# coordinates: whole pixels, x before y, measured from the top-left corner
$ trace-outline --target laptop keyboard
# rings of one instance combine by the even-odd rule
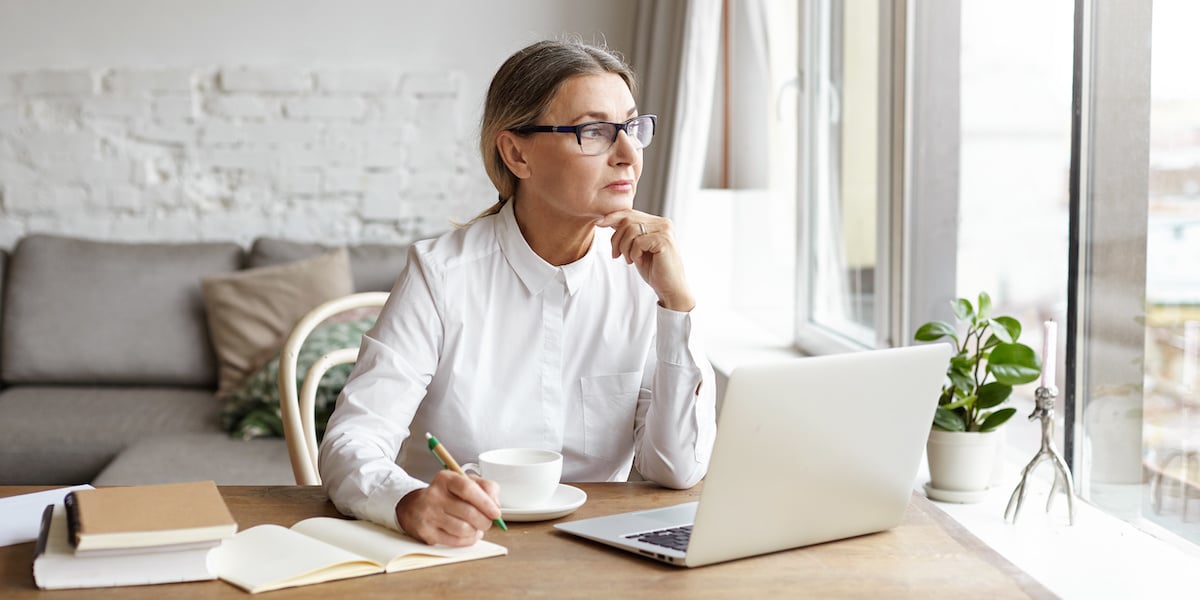
[[[692,524],[624,536],[627,538],[680,551],[686,551],[692,530]]]

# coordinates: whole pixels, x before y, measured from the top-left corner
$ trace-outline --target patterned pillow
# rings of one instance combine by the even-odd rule
[[[277,353],[266,365],[254,372],[226,396],[227,403],[222,414],[223,427],[233,436],[248,439],[263,437],[283,437],[283,429],[278,390],[279,357]],[[309,367],[327,352],[343,348],[358,348],[363,334],[372,326],[377,315],[377,308],[374,314],[347,321],[335,320],[322,323],[313,329],[300,349],[297,362],[297,391],[301,388]],[[318,439],[322,436],[328,419],[334,407],[336,400],[352,369],[353,364],[336,365],[324,374],[318,385],[315,400],[315,423]]]

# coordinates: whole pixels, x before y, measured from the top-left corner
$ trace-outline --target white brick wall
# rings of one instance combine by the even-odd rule
[[[18,91],[27,95],[89,95],[93,93],[96,81],[92,73],[88,71],[39,71],[41,72],[25,73],[18,76]]]
[[[195,86],[196,73],[190,70],[181,69],[139,70],[118,69],[105,74],[103,81],[105,90],[119,95],[131,95],[147,93],[170,92],[191,92]]]
[[[494,201],[494,193],[477,161],[473,127],[464,127],[460,76],[455,73],[413,72],[379,69],[224,66],[203,68],[52,70],[0,73],[0,247],[9,248],[25,233],[44,232],[119,240],[230,240],[246,243],[261,235],[339,243],[371,241],[404,242],[450,229],[452,221],[464,222]]]

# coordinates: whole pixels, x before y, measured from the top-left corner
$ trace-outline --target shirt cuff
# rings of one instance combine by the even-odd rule
[[[414,491],[425,488],[428,484],[410,476],[394,471],[377,489],[370,493],[364,506],[365,518],[370,521],[385,525],[397,531],[403,531],[398,522],[396,515],[396,506],[400,499]]]
[[[656,352],[659,360],[671,364],[685,366],[693,366],[697,365],[698,347],[694,338],[694,320],[697,315],[698,307],[694,308],[688,312],[680,312],[668,309],[658,305],[657,313]]]

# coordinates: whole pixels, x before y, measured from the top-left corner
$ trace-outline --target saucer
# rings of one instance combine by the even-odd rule
[[[988,490],[976,491],[964,491],[944,490],[932,487],[930,482],[924,483],[924,489],[928,498],[932,500],[951,503],[958,503],[963,504],[980,502],[985,498]]]
[[[502,517],[505,521],[520,522],[539,521],[555,519],[568,515],[582,506],[587,499],[587,495],[583,490],[569,485],[559,484],[556,490],[545,506],[536,508],[502,508]]]

